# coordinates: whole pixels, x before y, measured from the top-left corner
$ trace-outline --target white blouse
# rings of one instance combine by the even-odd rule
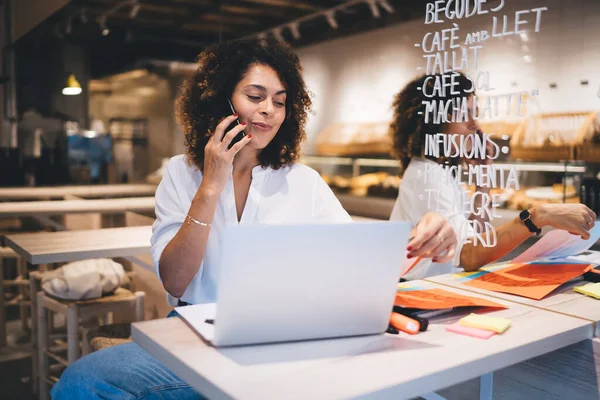
[[[275,170],[271,168],[254,167],[252,171],[252,179],[246,203],[239,224],[292,224],[315,223],[344,223],[353,221],[329,187],[315,170],[301,164],[297,163],[290,166]],[[194,166],[187,163],[183,154],[170,159],[165,168],[162,180],[156,191],[156,219],[151,240],[151,251],[157,274],[160,257],[167,244],[172,240],[185,220],[195,194],[202,180],[202,173]],[[238,224],[232,176],[231,175],[218,201],[202,263],[197,274],[189,284],[180,300],[194,304],[216,302],[216,297],[218,260],[222,249],[220,237],[226,224]],[[168,298],[172,306],[174,299]]]
[[[404,220],[409,221],[415,226],[427,212],[437,212],[444,216],[454,229],[458,240],[455,257],[451,262],[443,263],[434,263],[429,259],[422,259],[404,278],[412,280],[459,271],[460,255],[463,245],[468,239],[473,237],[473,230],[464,211],[464,202],[468,200],[468,195],[457,181],[448,178],[447,173],[434,161],[428,159],[412,158],[403,175],[399,190],[399,194],[392,211],[390,220]]]

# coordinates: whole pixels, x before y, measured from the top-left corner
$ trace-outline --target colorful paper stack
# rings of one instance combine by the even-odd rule
[[[600,299],[600,283],[588,283],[588,284],[581,286],[575,287],[574,290],[579,293],[592,297],[596,299]]]
[[[487,339],[498,333],[503,333],[511,324],[510,320],[504,318],[473,314],[473,313],[463,318],[456,323],[447,327],[446,330],[452,332],[482,339]]]

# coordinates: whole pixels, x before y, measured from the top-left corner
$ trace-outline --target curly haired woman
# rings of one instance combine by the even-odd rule
[[[490,187],[476,187],[478,195],[471,199],[457,181],[462,177],[449,176],[447,167],[456,166],[464,162],[472,164],[490,164],[495,145],[486,139],[484,143],[475,145],[487,151],[486,156],[467,160],[447,155],[443,150],[439,151],[426,142],[426,135],[449,135],[457,143],[467,143],[467,147],[477,141],[479,126],[475,117],[473,83],[463,73],[451,72],[444,75],[421,76],[408,83],[396,96],[393,104],[394,116],[390,129],[396,154],[400,162],[403,174],[399,194],[391,215],[391,220],[407,220],[415,223],[432,210],[444,216],[453,227],[459,240],[451,263],[438,259],[423,258],[405,277],[409,279],[416,279],[453,272],[453,267],[461,267],[467,271],[473,271],[504,256],[544,226],[566,230],[587,239],[590,235],[589,231],[595,224],[596,214],[583,204],[549,204],[534,207],[517,217],[495,228],[495,245],[484,246],[475,228],[489,222],[490,216],[484,209],[486,205],[481,199],[489,198]],[[426,108],[424,102],[435,102],[439,104],[449,104],[447,117],[438,121],[433,118],[425,118]],[[435,81],[453,85],[444,90]],[[474,207],[464,207],[472,203]],[[473,224],[468,220],[477,220]],[[434,157],[437,152],[441,157]],[[455,118],[461,115],[465,118]]]
[[[157,271],[167,292],[181,305],[214,302],[222,231],[226,224],[313,223],[348,223],[351,219],[330,189],[316,171],[296,162],[305,133],[304,128],[311,102],[306,90],[297,56],[285,45],[273,40],[245,40],[222,43],[207,48],[199,57],[197,70],[184,84],[176,105],[176,114],[185,134],[187,154],[173,157],[166,166],[163,178],[156,192],[156,216],[151,243],[151,251]],[[70,366],[52,390],[53,398],[199,399],[201,395],[134,343],[127,343],[87,355]],[[409,245],[413,254],[425,257],[433,257],[431,241],[440,236],[449,235],[447,251],[453,252],[456,239],[451,227],[440,214],[430,213],[419,224]],[[237,114],[226,116],[231,112],[229,101]]]

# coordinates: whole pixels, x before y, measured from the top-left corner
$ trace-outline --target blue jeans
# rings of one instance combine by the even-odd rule
[[[178,377],[135,343],[126,343],[92,353],[76,361],[67,368],[51,391],[52,400],[75,399],[133,399],[156,400],[160,399],[169,400],[196,400],[205,399],[189,385]],[[169,316],[177,315],[172,312]]]

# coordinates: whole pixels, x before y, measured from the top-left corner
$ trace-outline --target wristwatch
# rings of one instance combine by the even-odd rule
[[[523,210],[519,215],[520,220],[524,223],[529,230],[530,232],[535,233],[537,237],[541,234],[541,229],[536,226],[531,220],[531,215],[529,211],[527,210]]]

